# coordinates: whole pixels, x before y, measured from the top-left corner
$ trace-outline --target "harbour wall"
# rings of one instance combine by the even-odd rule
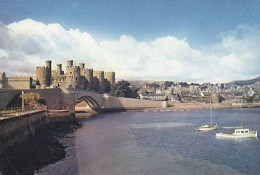
[[[65,111],[43,111],[29,114],[17,117],[6,119],[0,120],[0,155],[7,149],[15,144],[25,142],[26,140],[29,136],[33,136],[36,129],[41,127],[45,127],[43,126],[48,123],[63,122],[68,123],[73,122],[71,123],[76,122],[76,119],[74,114],[69,114],[69,112],[64,110]]]
[[[139,99],[127,98],[120,97],[108,96],[104,95],[103,100],[103,107],[104,111],[109,111],[128,110],[137,110],[151,108],[159,108],[163,107],[163,102],[161,101],[142,100]]]
[[[26,141],[26,140],[29,135],[33,135],[35,130],[36,129],[42,126],[46,123],[48,122],[47,113],[46,111],[42,111],[40,112],[39,112],[22,116],[8,119],[0,120],[0,154],[5,150],[13,145],[17,143],[20,143]]]

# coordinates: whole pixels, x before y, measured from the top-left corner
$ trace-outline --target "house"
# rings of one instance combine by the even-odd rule
[[[251,97],[252,96],[254,96],[255,92],[252,88],[250,88],[247,93],[247,95]]]
[[[140,93],[139,95],[140,99],[150,100],[159,101],[163,101],[167,99],[167,96],[163,95],[164,94],[149,93]]]

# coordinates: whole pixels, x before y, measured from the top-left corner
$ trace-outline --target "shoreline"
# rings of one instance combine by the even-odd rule
[[[94,117],[100,114],[110,113],[117,112],[132,112],[136,111],[151,112],[174,112],[183,111],[198,110],[215,109],[232,109],[241,108],[241,105],[236,103],[230,104],[232,103],[214,103],[210,104],[206,103],[170,103],[168,107],[152,108],[146,108],[126,109],[118,109],[102,112],[101,113],[93,112],[92,110],[88,111],[77,112],[75,116],[77,120],[79,119],[90,118]],[[243,103],[242,106],[242,108],[258,108],[260,107],[260,103]]]
[[[166,112],[183,111],[198,110],[211,109],[232,109],[241,108],[240,104],[222,103],[205,104],[197,103],[176,103],[172,104],[169,104],[171,105],[165,108],[155,108],[145,109],[142,111],[147,112],[157,111]],[[242,108],[256,108],[260,107],[260,103],[244,103],[246,104],[242,104]]]

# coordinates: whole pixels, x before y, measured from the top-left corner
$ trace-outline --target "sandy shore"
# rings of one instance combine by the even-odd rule
[[[166,108],[148,109],[143,110],[146,111],[186,111],[193,110],[208,109],[212,108],[213,109],[217,109],[234,108],[240,108],[241,106],[240,104],[236,104],[226,103],[227,104],[221,103],[212,104],[196,103],[173,103],[168,105],[170,106]],[[244,108],[247,108],[260,107],[260,103],[249,103],[247,104],[242,104],[243,109]]]
[[[161,112],[168,111],[188,111],[192,110],[211,109],[209,108],[216,109],[235,108],[240,108],[241,106],[240,104],[222,103],[211,104],[201,103],[170,103],[168,107],[166,108],[155,108],[141,109],[137,109],[125,110],[128,111],[143,111],[147,112],[154,111],[163,111]],[[76,117],[77,119],[84,118],[89,118],[93,117],[98,114],[92,110],[91,110],[84,112],[80,113],[76,113]],[[243,108],[247,108],[260,107],[260,103],[243,103],[242,106]],[[110,112],[114,112],[113,111],[110,111]],[[117,112],[118,111],[114,111],[115,112]]]

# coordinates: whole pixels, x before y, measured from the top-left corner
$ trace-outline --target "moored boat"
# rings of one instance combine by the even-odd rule
[[[206,125],[200,126],[198,129],[198,131],[206,131],[217,130],[217,124],[208,124]]]
[[[217,130],[217,124],[212,124],[212,113],[211,100],[210,103],[210,116],[211,120],[210,124],[203,125],[198,128],[198,131],[208,131]]]
[[[248,129],[235,129],[235,131],[233,132],[222,132],[216,133],[216,137],[229,138],[257,138],[257,131],[253,131]]]

